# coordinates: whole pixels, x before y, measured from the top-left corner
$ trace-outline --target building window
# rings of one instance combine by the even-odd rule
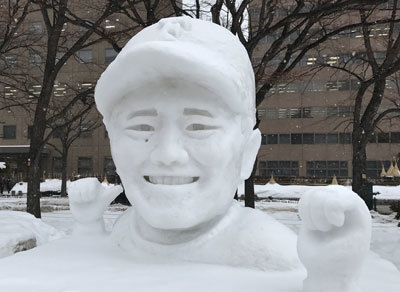
[[[290,144],[290,134],[279,134],[279,144]]]
[[[301,118],[302,110],[301,108],[291,108],[290,111],[290,116],[292,119],[295,118]]]
[[[267,143],[267,135],[266,134],[262,134],[261,137],[261,143],[262,145],[266,145]]]
[[[16,126],[14,125],[4,125],[3,128],[3,138],[6,139],[16,139]]]
[[[33,67],[38,66],[40,66],[42,62],[42,59],[40,55],[36,53],[31,53],[29,56],[29,66]]]
[[[30,24],[29,22],[29,26],[28,30],[29,34],[34,35],[38,35],[42,33],[43,31],[43,26],[41,22],[31,22]]]
[[[342,144],[351,144],[352,140],[351,142],[351,133],[340,133],[339,136],[339,143]]]
[[[339,109],[339,116],[342,117],[352,117],[353,115],[353,107],[347,106],[340,106]]]
[[[118,53],[112,48],[106,48],[105,51],[105,63],[108,64],[112,62],[116,57]]]
[[[389,133],[384,133],[380,132],[380,134],[379,132],[377,136],[378,138],[378,143],[389,143],[390,141],[390,137]]]
[[[92,50],[80,50],[78,53],[79,62],[82,63],[86,64],[87,63],[92,63]]]
[[[366,164],[366,174],[368,178],[379,178],[381,175],[382,169],[382,165],[384,168],[386,172],[390,166],[391,162],[389,161],[367,161]]]
[[[117,176],[115,164],[114,163],[112,157],[104,157],[104,176],[110,181],[114,181],[116,176]]]
[[[260,161],[259,164],[259,175],[263,177],[269,177],[272,175],[279,177],[297,177],[299,173],[299,168],[298,161]]]
[[[278,135],[276,134],[268,134],[267,137],[267,144],[278,144]]]
[[[377,137],[376,133],[372,133],[368,138],[368,143],[376,143],[377,141]]]
[[[10,98],[14,97],[17,92],[17,89],[13,88],[9,86],[5,86],[4,89],[4,94],[5,98]]]
[[[92,158],[90,157],[78,157],[78,174],[81,176],[92,176],[93,174],[93,167]]]
[[[400,132],[391,132],[391,143],[400,143]]]
[[[92,137],[92,131],[93,133],[92,129],[89,129],[86,125],[81,125],[79,138],[87,139]]]
[[[314,134],[303,134],[303,144],[314,144]]]
[[[338,107],[328,107],[327,110],[327,117],[338,117],[338,112],[339,114]]]
[[[53,88],[53,92],[54,96],[61,97],[65,96],[67,93],[67,85],[66,83],[62,83],[58,82],[59,83],[54,84]]]
[[[17,62],[17,55],[15,54],[6,54],[4,58],[5,58],[5,63],[7,67],[14,68],[16,66]]]
[[[348,177],[348,162],[346,161],[307,161],[306,164],[307,169],[306,170],[306,175],[309,177],[332,178],[335,174],[338,177]]]
[[[291,144],[302,144],[302,134],[291,134]]]
[[[315,134],[315,144],[326,144],[326,134]]]
[[[339,139],[338,138],[338,133],[330,133],[328,134],[327,135],[327,144],[338,144],[339,140],[338,142]]]
[[[310,107],[303,107],[302,110],[302,118],[313,118],[312,113],[312,108]]]
[[[52,162],[52,171],[53,175],[56,174],[61,174],[63,169],[62,162],[62,158],[60,157],[53,157]]]

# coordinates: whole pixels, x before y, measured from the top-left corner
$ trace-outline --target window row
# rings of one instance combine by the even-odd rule
[[[306,161],[306,177],[325,178],[331,178],[335,175],[338,177],[348,177],[348,161]],[[299,165],[298,161],[259,161],[259,175],[263,177],[269,177],[273,175],[277,177],[299,177]]]
[[[89,64],[93,62],[93,49],[85,49],[77,52],[75,57],[78,62],[82,64]],[[3,61],[2,59],[3,66],[7,67],[12,68],[16,67],[18,63],[18,56],[15,54],[9,54],[5,55]],[[28,57],[28,63],[30,67],[36,67],[41,65],[43,61],[40,54],[35,52],[31,52]],[[106,48],[104,55],[104,63],[107,64],[111,63],[114,60],[118,53],[112,48]],[[56,56],[57,61],[61,59],[64,56],[65,52],[58,52]]]
[[[297,134],[262,134],[262,145],[271,144],[290,144],[294,145],[305,144],[351,144],[351,133],[326,133],[328,134],[322,133],[301,133]]]
[[[33,21],[35,22],[30,22],[28,25],[28,34],[33,35],[39,35],[43,33],[44,31],[43,23],[39,21]],[[118,18],[114,19],[107,19],[105,20],[103,25],[106,30],[114,29],[120,21],[120,20],[121,19]],[[87,28],[84,26],[79,26],[78,30],[82,32],[87,31]],[[68,26],[68,23],[64,23],[64,26],[62,30],[64,32]],[[82,21],[85,21],[86,23],[90,22],[89,18]]]
[[[66,83],[61,82],[57,82],[53,87],[53,92],[54,96],[58,97],[62,97],[67,95],[68,90],[71,89]],[[33,85],[28,85],[28,90],[30,99],[31,98],[37,97],[41,94],[42,86],[39,84],[35,84]],[[72,89],[75,94],[77,90],[78,91],[81,92],[91,88],[95,85],[94,84],[90,82],[81,82],[83,83],[78,83],[76,87]],[[5,86],[4,89],[4,95],[9,98],[10,98],[17,95],[18,94],[18,90],[9,86]]]
[[[333,54],[315,55],[307,55],[303,57],[297,62],[296,67],[304,67],[320,65],[331,65],[329,66],[338,65],[349,65],[360,64],[365,61],[366,56],[365,52],[356,52],[352,53]],[[375,54],[376,61],[380,64],[385,60],[386,56],[386,52],[378,51],[373,54]],[[279,57],[269,61],[267,66],[276,66],[280,64],[284,58]],[[257,66],[262,61],[262,57],[252,58],[253,65]],[[295,55],[291,57],[288,63],[290,64],[296,60],[297,56]]]
[[[331,36],[330,39],[333,40],[348,38],[362,38],[363,36],[362,30],[360,27],[356,27],[346,30],[344,30],[335,35]],[[384,37],[388,36],[389,30],[389,25],[377,25],[370,28],[369,37],[373,38]],[[325,30],[317,29],[310,29],[305,40],[311,40],[315,41],[325,36],[328,32],[324,32]],[[268,35],[261,39],[259,43],[261,44],[266,43],[272,43],[282,37],[281,32],[276,32]],[[289,35],[285,36],[284,41],[292,41],[296,40],[299,36],[299,31],[295,31]],[[253,20],[259,17],[259,12],[255,11],[252,14]],[[394,28],[394,32],[398,33],[400,30],[398,23]]]
[[[359,89],[360,84],[358,80],[352,80],[346,79],[348,80],[331,80],[327,81],[319,80],[314,80],[295,82],[276,84],[270,89],[269,93],[295,93],[318,92],[355,91]]]
[[[353,114],[354,108],[350,106],[333,106],[329,107],[309,107],[287,108],[259,108],[257,111],[258,119],[260,120],[269,119],[267,120],[278,119],[286,119],[309,118],[317,118],[340,117],[351,117]]]
[[[278,108],[258,108],[257,113],[259,120],[289,119],[308,118],[321,118],[338,117],[347,118],[353,116],[354,108],[353,106],[339,106],[317,107],[313,107],[309,106],[309,107]],[[391,105],[383,105],[379,107],[377,114],[379,114],[389,109],[395,108]],[[386,117],[393,117],[397,116],[397,113],[389,113]],[[361,109],[362,114],[365,110],[364,105]]]
[[[85,177],[92,176],[96,176],[99,174],[94,173],[93,162],[93,157],[77,157],[77,166],[76,173],[80,176]],[[108,178],[116,176],[116,168],[114,163],[111,157],[104,157],[103,171],[103,175],[108,177]],[[62,157],[52,157],[52,171],[53,175],[61,174],[63,169],[62,162]]]
[[[291,134],[262,134],[262,145],[271,144],[351,144],[352,140],[351,133],[293,133]],[[374,133],[369,139],[369,143],[400,143],[400,132],[382,132],[378,133]]]
[[[377,178],[381,177],[382,167],[386,170],[390,167],[391,161],[374,161],[370,160],[372,161],[367,161],[366,166],[366,173],[367,177],[372,178]]]
[[[1,136],[0,137],[4,139],[16,139],[17,137],[16,133],[17,129],[17,125],[3,125],[3,131]],[[81,125],[81,132],[79,138],[91,138],[92,136],[93,130],[89,129],[84,125]],[[52,137],[55,138],[59,138],[63,135],[66,135],[60,130],[56,131],[54,131]],[[28,126],[27,131],[27,139],[31,139],[33,130],[32,126]]]

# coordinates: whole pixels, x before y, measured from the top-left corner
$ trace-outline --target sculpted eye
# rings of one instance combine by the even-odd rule
[[[138,124],[140,125],[135,125],[128,128],[131,130],[147,132],[150,132],[155,130],[153,126],[146,124]]]
[[[213,130],[218,128],[215,126],[206,125],[202,124],[191,124],[186,127],[187,132],[188,131],[196,131]]]

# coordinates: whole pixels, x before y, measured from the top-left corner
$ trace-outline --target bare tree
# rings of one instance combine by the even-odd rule
[[[256,106],[260,105],[265,99],[267,95],[277,84],[295,79],[294,70],[299,63],[306,56],[307,52],[317,49],[323,44],[340,33],[353,28],[360,27],[361,23],[357,21],[351,22],[341,22],[341,17],[345,14],[364,7],[375,6],[386,1],[350,0],[334,1],[301,0],[293,1],[263,0],[259,1],[245,0],[240,2],[228,0],[210,3],[211,7],[212,21],[228,28],[232,33],[236,35],[245,47],[253,63],[255,73],[257,90],[256,95]],[[256,169],[255,165],[252,174],[245,184],[245,206],[254,207],[254,177]]]
[[[280,0],[245,0],[239,1],[233,0],[195,1],[191,4],[184,4],[180,1],[170,0],[176,15],[186,15],[191,17],[207,19],[228,29],[237,36],[247,50],[249,56],[253,61],[257,87],[256,98],[256,106],[260,105],[265,99],[267,95],[278,83],[287,82],[300,77],[294,73],[296,67],[305,57],[309,51],[318,50],[320,46],[342,32],[362,26],[362,21],[342,21],[343,15],[357,11],[362,8],[374,8],[378,5],[388,1],[380,0],[345,0],[331,1],[309,0],[284,1]],[[256,161],[251,177],[245,182],[245,206],[254,207],[254,177],[256,170]],[[157,18],[150,18],[150,22],[141,21],[143,27],[156,22]],[[148,4],[144,6],[145,10],[151,14],[151,8]]]
[[[380,131],[380,125],[387,120],[392,120],[400,116],[400,99],[398,93],[398,77],[400,70],[400,37],[399,32],[400,28],[399,1],[395,0],[390,2],[386,10],[378,10],[374,7],[368,7],[358,10],[358,17],[361,25],[359,31],[361,43],[351,57],[337,65],[330,65],[329,67],[343,72],[358,82],[358,89],[352,99],[354,106],[352,125],[352,139],[353,155],[352,162],[353,170],[352,175],[353,179],[352,184],[353,191],[364,197],[367,180],[366,171],[367,153],[366,149],[368,143],[374,136],[374,131]]]
[[[53,96],[54,86],[57,82],[57,78],[66,62],[75,58],[86,63],[79,51],[104,40],[95,33],[104,30],[105,25],[111,16],[120,10],[120,1],[87,1],[83,2],[63,0],[55,1],[39,1],[33,0],[32,3],[39,9],[41,18],[46,30],[46,35],[41,46],[45,47],[45,60],[41,68],[40,91],[36,98],[36,102],[33,106],[33,122],[29,156],[31,163],[28,173],[27,211],[37,217],[41,217],[40,206],[40,181],[41,173],[39,165],[40,155],[47,141],[46,136],[46,130],[47,126],[60,119],[77,103],[86,103],[87,95],[79,93],[66,103],[64,108],[56,113],[50,113],[51,103]],[[91,13],[88,18],[88,11]]]
[[[93,106],[93,99],[91,99],[92,104],[88,104],[84,106],[79,105],[75,107],[74,111],[66,114],[67,118],[55,122],[49,126],[52,130],[53,136],[60,143],[54,143],[51,139],[47,144],[51,146],[60,154],[61,162],[61,178],[62,182],[61,187],[61,196],[66,196],[67,177],[68,157],[69,150],[71,146],[77,139],[83,135],[92,134],[90,133],[101,125],[101,120],[98,113]]]

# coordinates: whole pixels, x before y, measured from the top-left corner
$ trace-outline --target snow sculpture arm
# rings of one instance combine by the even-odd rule
[[[105,231],[103,215],[110,203],[122,192],[122,188],[120,185],[114,186],[107,186],[102,184],[95,178],[83,178],[85,179],[80,179],[71,183],[68,188],[70,207],[75,223],[73,230],[73,232],[78,234],[102,232]]]
[[[351,292],[358,291],[355,282],[369,250],[371,234],[371,221],[370,214],[365,204],[358,195],[342,186],[329,186],[329,187],[306,193],[299,202],[299,211],[303,224],[298,240],[298,249],[299,257],[306,268],[308,275],[303,284],[303,292]]]

